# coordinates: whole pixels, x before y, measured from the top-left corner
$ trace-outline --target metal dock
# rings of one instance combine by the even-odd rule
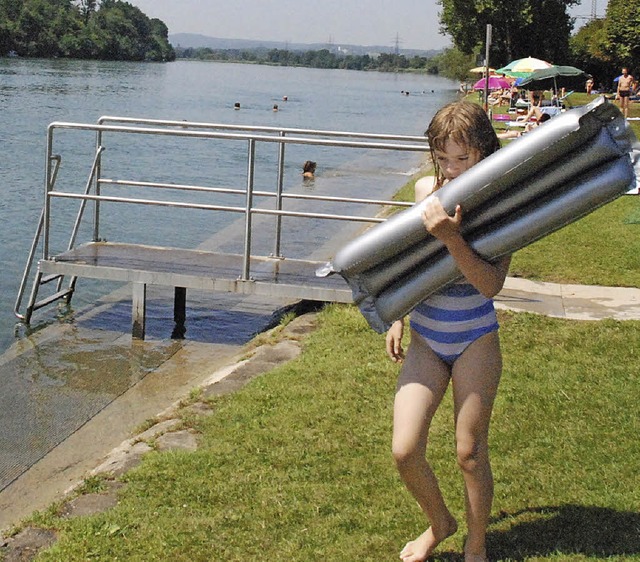
[[[103,116],[96,124],[53,122],[48,129],[47,140],[44,205],[22,279],[14,311],[21,322],[30,323],[35,311],[57,302],[71,302],[78,277],[130,283],[132,288],[132,336],[138,338],[145,337],[146,289],[148,285],[160,285],[174,288],[174,319],[177,327],[185,321],[186,289],[218,291],[329,302],[352,302],[351,292],[340,276],[316,277],[315,271],[324,261],[283,256],[283,220],[289,217],[350,222],[353,226],[381,222],[381,209],[411,205],[385,200],[287,192],[282,188],[287,145],[311,145],[355,149],[424,152],[427,148],[425,139],[420,137],[170,121]],[[246,143],[244,186],[224,187],[109,177],[105,174],[106,137],[112,136],[159,140],[185,138],[199,142],[214,140],[219,143]],[[101,223],[121,204],[137,207],[141,216],[145,209],[163,207],[237,214],[242,220],[241,235],[242,253],[228,252],[216,248],[203,250],[128,242],[126,232],[119,232],[123,240],[106,241],[101,238]],[[57,180],[63,157],[56,152],[60,133],[90,134],[95,143],[88,179],[83,186],[62,186]],[[255,189],[256,146],[276,143],[277,156],[272,163],[260,162],[262,166],[275,165],[273,190]],[[273,249],[266,256],[254,252],[256,237],[265,238],[265,217],[269,217]],[[369,213],[319,212],[313,209],[322,203],[338,206],[340,210],[367,207]],[[56,221],[68,223],[65,242],[60,242]],[[32,281],[27,304],[22,311],[22,305],[31,276]],[[87,240],[78,241],[84,231],[90,232]],[[222,197],[231,197],[231,203],[225,203]],[[33,265],[38,262],[32,278]]]

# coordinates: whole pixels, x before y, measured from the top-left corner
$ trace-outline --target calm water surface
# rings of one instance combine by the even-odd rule
[[[101,115],[111,115],[192,121],[420,135],[435,109],[455,97],[456,84],[439,77],[194,62],[163,64],[116,63],[83,61],[0,59],[0,174],[2,189],[0,200],[1,261],[3,265],[0,282],[0,353],[25,334],[23,329],[17,329],[12,310],[27,255],[42,205],[46,128],[52,121],[95,122]],[[417,154],[384,153],[374,156],[320,148],[311,154],[305,147],[288,147],[289,170],[285,170],[286,190],[301,189],[298,165],[308,157],[319,162],[315,190],[344,193],[347,185],[351,195],[370,193],[379,186],[402,186],[409,171],[420,161]],[[204,183],[214,174],[218,185],[234,185],[238,180],[238,165],[244,166],[245,148],[208,150],[176,145],[177,151],[193,151],[188,158],[176,160],[160,150],[131,141],[131,145],[107,147],[116,164],[110,172],[117,175],[123,165],[127,173],[158,181]],[[164,210],[148,223],[140,224],[139,242],[156,243],[166,237],[191,248],[213,232],[209,217],[181,218],[179,212]],[[58,182],[85,183],[90,166],[93,140],[69,139]],[[81,280],[72,303],[78,308],[94,301],[95,284]],[[105,222],[106,236],[130,225],[132,216],[124,212]],[[257,187],[273,179],[256,175]],[[242,110],[233,110],[234,102],[240,102]],[[276,102],[281,111],[271,111]],[[269,157],[258,153],[258,160]]]
[[[0,59],[0,238],[0,385],[0,497],[27,469],[142,380],[164,384],[157,368],[181,348],[171,337],[172,304],[166,293],[150,287],[147,302],[147,341],[133,343],[129,337],[131,320],[130,289],[80,278],[70,308],[36,311],[30,330],[17,323],[12,310],[43,202],[46,129],[52,121],[96,123],[102,115],[331,130],[419,135],[437,108],[455,97],[456,84],[434,77],[192,62],[152,64]],[[246,145],[170,138],[170,147],[135,135],[124,138],[104,138],[103,177],[244,188],[246,181]],[[400,187],[422,159],[421,154],[296,146],[287,146],[284,191],[386,198]],[[207,242],[224,251],[239,251],[226,228],[238,215],[153,207],[143,215],[131,205],[111,205],[109,214],[103,203],[100,236],[109,240],[168,245],[193,248]],[[207,342],[207,355],[228,354],[267,326],[278,303],[231,294],[195,295],[188,293],[187,340]],[[54,149],[63,156],[56,186],[66,190],[83,191],[95,149],[94,134],[62,131]],[[283,252],[288,257],[306,256],[322,246],[336,228],[320,220],[303,223],[296,219],[285,222]],[[255,188],[274,191],[276,144],[257,143]],[[57,200],[54,211],[70,226],[54,229],[53,252],[65,250],[75,210],[59,209]],[[301,165],[307,158],[318,162],[317,178],[309,185],[301,182]],[[265,253],[266,230],[262,227],[252,247],[256,253]],[[314,211],[336,211],[326,203],[316,203]],[[125,418],[133,423],[139,408],[132,408]],[[99,295],[105,295],[111,303],[95,306]],[[90,239],[86,226],[79,241]],[[276,102],[281,111],[271,111]],[[237,101],[242,110],[232,109]]]

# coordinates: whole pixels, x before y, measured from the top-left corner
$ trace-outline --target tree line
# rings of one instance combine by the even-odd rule
[[[58,57],[84,59],[143,61],[171,61],[175,59],[175,52],[168,40],[168,28],[161,20],[148,18],[140,9],[120,0],[23,0],[0,0],[0,54],[5,55],[10,53],[18,56],[50,58]]]
[[[176,58],[220,61],[237,62],[246,62],[284,66],[295,66],[328,69],[371,70],[383,71],[414,70],[437,72],[430,64],[430,59],[420,56],[407,57],[401,54],[384,53],[374,56],[368,54],[362,55],[354,55],[341,52],[334,52],[327,49],[300,51],[293,51],[285,49],[214,49],[206,47],[200,48],[184,48],[176,47]]]

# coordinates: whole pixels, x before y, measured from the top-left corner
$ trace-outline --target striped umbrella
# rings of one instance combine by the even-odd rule
[[[505,74],[509,76],[520,78],[525,78],[533,72],[540,69],[549,68],[553,66],[552,64],[546,61],[532,57],[525,57],[527,58],[517,59],[511,62],[507,65],[501,68],[496,70],[496,74]]]
[[[487,70],[485,66],[479,66],[471,69],[470,68],[468,72],[473,73],[483,73]],[[495,69],[491,68],[488,69],[490,74],[495,73]]]

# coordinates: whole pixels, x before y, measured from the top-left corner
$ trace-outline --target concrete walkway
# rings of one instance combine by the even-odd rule
[[[619,320],[633,320],[640,319],[640,289],[632,288],[593,286],[549,283],[530,281],[526,279],[508,277],[504,288],[495,300],[497,308],[501,309],[542,314],[553,317],[577,320],[600,320],[608,318]]]

